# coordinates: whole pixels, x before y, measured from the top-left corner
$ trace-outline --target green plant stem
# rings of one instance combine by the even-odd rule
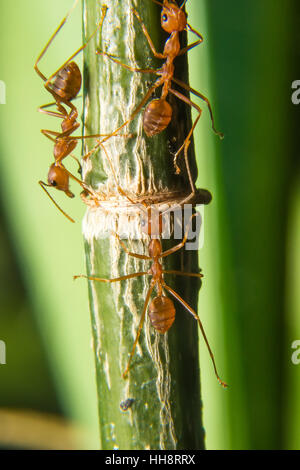
[[[132,362],[127,381],[122,377],[136,334],[149,285],[149,275],[111,284],[89,281],[89,288],[98,393],[101,445],[103,449],[192,449],[204,447],[200,395],[197,322],[176,302],[176,320],[169,333],[161,335],[154,330],[147,316]],[[158,68],[162,64],[154,59],[139,23],[130,8],[135,7],[140,14],[158,50],[162,50],[166,37],[162,34],[160,24],[160,8],[151,1],[108,0],[104,3],[108,8],[101,32],[85,53],[85,134],[111,133],[133,112],[155,79],[153,74],[132,73],[100,55],[95,55],[95,47],[108,52],[124,63],[141,68]],[[127,255],[111,232],[117,231],[131,252],[148,254],[149,237],[136,237],[141,234],[140,218],[134,205],[128,209],[129,202],[118,194],[112,173],[103,151],[99,151],[84,166],[84,178],[105,200],[101,207],[89,209],[83,222],[88,273],[107,279],[148,270],[151,263]],[[132,198],[157,198],[162,201],[172,195],[177,197],[190,191],[184,168],[180,176],[175,175],[170,149],[177,150],[191,126],[190,109],[171,97],[170,102],[173,108],[173,120],[167,131],[153,138],[146,138],[142,128],[142,111],[122,133],[134,133],[133,138],[112,137],[105,145],[116,172],[119,184]],[[168,276],[165,281],[174,289],[195,309],[197,304],[199,281],[195,278]],[[164,268],[198,272],[196,252],[182,251],[164,260]],[[101,17],[102,2],[91,0],[84,2],[84,21],[85,39],[93,32]],[[177,78],[187,81],[187,63],[185,57],[177,61]],[[133,400],[127,411],[121,411],[120,404],[129,399]],[[194,154],[191,146],[191,164],[195,178]],[[164,249],[179,242],[174,240],[163,244]],[[90,142],[85,151],[93,147],[94,142]]]

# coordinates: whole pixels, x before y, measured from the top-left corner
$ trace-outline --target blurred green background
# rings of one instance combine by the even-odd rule
[[[199,253],[201,266],[205,275],[199,301],[199,313],[205,325],[222,376],[231,386],[225,393],[216,383],[207,352],[201,347],[201,374],[207,447],[211,449],[300,449],[300,436],[297,428],[300,418],[300,366],[291,364],[292,342],[300,338],[300,298],[298,286],[300,271],[300,178],[297,136],[300,108],[291,103],[291,83],[300,77],[298,17],[300,6],[296,0],[244,0],[188,0],[189,24],[204,35],[205,42],[190,52],[191,86],[210,97],[218,128],[226,134],[222,143],[211,132],[208,113],[205,107],[195,135],[199,172],[198,185],[210,189],[214,201],[205,209],[205,244]],[[17,0],[10,2],[0,1],[0,79],[6,83],[6,105],[0,105],[0,221],[0,267],[1,285],[0,340],[6,341],[7,365],[0,365],[0,447],[57,447],[51,436],[56,432],[62,447],[98,448],[96,395],[87,292],[84,283],[73,284],[72,275],[84,271],[84,256],[80,222],[85,210],[79,198],[79,189],[72,185],[77,197],[71,201],[63,195],[54,193],[57,201],[76,220],[76,224],[69,223],[54,207],[38,186],[38,180],[45,179],[52,159],[52,144],[39,133],[41,128],[57,130],[59,125],[55,119],[36,112],[38,106],[50,102],[49,97],[33,68],[36,57],[71,5],[73,1]],[[40,65],[47,76],[58,68],[81,44],[81,12],[78,6]],[[83,432],[70,444],[67,422],[74,422]],[[50,416],[58,417],[55,428]]]

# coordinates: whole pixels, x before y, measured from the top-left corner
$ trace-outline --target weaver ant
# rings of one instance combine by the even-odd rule
[[[170,35],[165,44],[163,53],[158,53],[146,28],[138,12],[134,8],[132,11],[140,23],[151,50],[154,56],[165,61],[161,68],[157,69],[143,69],[132,67],[121,62],[114,57],[103,51],[97,50],[98,54],[107,56],[112,61],[133,72],[150,73],[160,76],[150,88],[141,102],[126,121],[106,138],[101,141],[103,143],[109,138],[117,133],[125,126],[131,122],[151,97],[153,93],[158,87],[162,86],[161,98],[156,99],[152,99],[145,108],[143,119],[143,125],[146,135],[151,137],[162,132],[169,124],[172,118],[172,108],[167,101],[168,94],[171,93],[179,99],[197,110],[198,114],[187,136],[179,149],[174,156],[174,164],[177,174],[181,172],[176,160],[183,149],[184,156],[189,180],[193,195],[197,192],[191,174],[188,158],[188,150],[193,132],[201,116],[202,112],[201,108],[187,97],[172,87],[172,82],[203,100],[207,105],[210,115],[213,131],[223,139],[223,134],[217,131],[215,127],[213,114],[209,100],[202,94],[198,92],[180,80],[174,77],[174,63],[175,58],[184,54],[191,49],[203,42],[203,37],[188,24],[186,14],[183,10],[186,0],[182,4],[179,8],[173,0],[163,0],[163,3],[156,0],[151,0],[162,7],[161,16],[161,27]],[[179,33],[188,30],[194,33],[199,39],[195,42],[181,49],[179,38]]]
[[[41,106],[38,110],[39,112],[62,119],[61,127],[63,132],[56,132],[42,128],[41,132],[54,143],[54,162],[50,167],[48,174],[48,183],[39,180],[40,185],[57,208],[72,222],[75,222],[70,216],[63,211],[46,189],[46,187],[53,187],[65,193],[69,197],[73,199],[74,195],[69,188],[70,178],[77,182],[83,188],[82,197],[90,196],[93,197],[94,193],[86,184],[67,170],[62,161],[69,155],[76,160],[81,172],[81,166],[78,160],[71,153],[75,148],[79,140],[90,138],[103,137],[108,134],[99,134],[83,136],[71,136],[81,125],[77,122],[78,112],[76,106],[71,102],[76,98],[81,88],[82,78],[80,70],[78,66],[72,59],[82,51],[88,44],[102,25],[106,13],[107,7],[103,5],[101,19],[95,31],[82,46],[65,61],[63,65],[48,78],[39,70],[38,65],[56,36],[66,22],[72,11],[78,2],[78,0],[75,1],[71,9],[63,19],[45,46],[35,62],[34,68],[37,73],[44,82],[44,87],[53,97],[55,101],[51,103]],[[46,108],[56,105],[58,111],[51,111]],[[82,158],[87,158],[96,150],[94,149]],[[65,106],[70,107],[69,113]]]
[[[169,274],[201,278],[204,276],[200,273],[192,273],[173,270],[164,270],[161,261],[164,258],[178,251],[186,244],[189,234],[190,224],[193,218],[200,214],[194,213],[191,217],[188,226],[181,242],[175,246],[163,252],[160,238],[163,228],[162,214],[159,212],[159,216],[154,219],[150,216],[144,226],[143,232],[150,235],[150,241],[148,247],[148,255],[144,255],[131,252],[120,238],[118,234],[114,234],[125,252],[130,256],[143,260],[151,261],[152,265],[148,271],[134,273],[111,279],[100,278],[95,276],[79,275],[74,276],[74,279],[81,278],[85,278],[89,280],[107,283],[112,283],[144,276],[151,276],[150,284],[146,296],[144,306],[132,350],[125,370],[122,375],[125,379],[129,371],[131,361],[137,345],[143,325],[149,302],[149,312],[150,322],[157,332],[164,334],[170,329],[175,319],[176,310],[173,301],[164,294],[164,290],[173,296],[197,321],[210,355],[218,382],[225,388],[227,387],[226,383],[221,380],[218,374],[213,354],[211,349],[200,318],[196,313],[179,294],[164,282],[164,275]],[[150,302],[151,295],[156,286],[157,296]],[[151,214],[152,208],[150,205],[146,210],[147,215]],[[155,217],[158,214],[154,213]]]

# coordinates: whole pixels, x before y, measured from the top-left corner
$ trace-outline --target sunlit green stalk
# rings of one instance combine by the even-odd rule
[[[201,418],[197,322],[176,303],[177,318],[168,335],[160,335],[152,327],[147,316],[127,380],[122,377],[135,337],[149,284],[149,276],[110,284],[90,281],[89,286],[98,391],[101,443],[103,449],[186,449],[204,448]],[[113,63],[105,57],[95,54],[95,47],[105,50],[123,62],[142,68],[160,66],[153,57],[139,24],[130,8],[135,7],[141,15],[158,50],[162,50],[164,43],[160,25],[160,7],[149,1],[109,0],[104,3],[108,8],[101,32],[94,47],[90,47],[85,54],[85,134],[108,133],[114,130],[132,113],[153,81],[153,75],[133,73]],[[172,100],[174,119],[168,130],[153,138],[146,138],[142,128],[142,112],[129,127],[129,131],[135,134],[133,138],[112,137],[106,147],[117,174],[119,185],[132,196],[166,198],[169,193],[189,193],[189,186],[185,177],[175,175],[170,149],[178,147],[190,125],[187,107]],[[119,197],[110,168],[104,153],[100,152],[84,166],[85,181],[105,195],[106,210],[90,208],[84,220],[84,230],[88,272],[103,278],[113,278],[149,269],[149,262],[141,261],[127,255],[110,231],[117,227],[130,251],[147,254],[149,239],[137,240],[133,233],[138,221],[137,215],[127,216],[123,206],[129,202]],[[175,279],[167,279],[169,284],[195,308],[199,284],[197,279],[179,277]],[[184,252],[168,257],[164,264],[165,268],[197,272],[197,256],[193,253]],[[100,18],[103,2],[90,0],[84,3],[84,18],[85,38],[91,34]],[[186,58],[179,60],[177,76],[186,80]],[[122,411],[119,405],[131,399],[128,411]]]

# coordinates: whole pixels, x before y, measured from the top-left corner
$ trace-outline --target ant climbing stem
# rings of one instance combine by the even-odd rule
[[[213,131],[222,139],[224,134],[216,130],[212,109],[209,100],[202,94],[198,92],[180,80],[174,77],[174,63],[175,58],[182,55],[203,42],[203,36],[192,28],[187,21],[187,16],[183,9],[186,2],[184,1],[180,7],[173,1],[165,0],[162,2],[155,0],[151,0],[162,7],[161,16],[161,27],[170,35],[165,43],[163,53],[157,52],[152,40],[138,12],[134,9],[131,10],[140,24],[144,35],[154,56],[157,58],[165,61],[160,69],[141,69],[124,64],[113,56],[101,50],[96,53],[107,57],[112,61],[133,72],[150,73],[159,77],[149,89],[140,103],[126,121],[108,136],[101,141],[102,144],[117,133],[131,122],[147,103],[143,117],[143,124],[144,130],[147,136],[151,137],[160,133],[168,126],[172,118],[172,106],[168,103],[167,98],[170,93],[188,105],[194,108],[198,114],[190,130],[183,143],[174,156],[174,166],[177,174],[181,172],[177,162],[179,155],[183,151],[189,181],[193,195],[195,195],[196,190],[189,166],[188,151],[191,137],[202,113],[202,109],[195,103],[179,91],[172,88],[172,83],[174,83],[182,88],[198,97],[205,102],[208,108],[212,124]],[[183,48],[180,47],[179,34],[184,31],[189,31],[195,34],[199,39]],[[158,87],[162,87],[161,96],[160,98],[153,99],[147,104],[153,93]]]
[[[148,248],[148,255],[131,252],[120,238],[118,234],[114,234],[123,249],[128,255],[138,259],[152,262],[150,269],[146,271],[129,274],[113,279],[107,279],[96,276],[78,275],[74,276],[74,279],[85,278],[91,281],[106,283],[113,283],[145,276],[151,276],[150,284],[146,296],[142,313],[133,346],[125,369],[123,373],[123,379],[127,376],[129,371],[131,362],[142,330],[147,310],[149,315],[151,324],[157,332],[164,334],[170,329],[175,319],[176,311],[173,301],[165,295],[164,291],[166,291],[174,297],[194,318],[197,322],[207,347],[212,361],[215,374],[219,383],[226,389],[227,384],[221,380],[217,370],[215,360],[200,318],[195,311],[177,292],[167,285],[164,279],[164,275],[175,275],[201,278],[204,276],[200,273],[193,273],[174,270],[164,270],[162,264],[162,259],[167,257],[184,247],[187,242],[191,223],[193,218],[200,214],[196,213],[191,216],[183,238],[180,243],[163,252],[161,240],[151,236]],[[151,300],[151,296],[155,288],[158,294]],[[152,228],[148,225],[147,232],[151,234]],[[159,223],[158,231],[161,233],[161,227]]]
[[[80,126],[78,120],[78,110],[72,101],[76,99],[81,88],[82,78],[80,70],[78,66],[73,60],[79,53],[85,49],[97,32],[101,28],[107,11],[107,7],[103,5],[101,19],[95,30],[85,43],[63,63],[63,65],[47,78],[39,69],[39,64],[53,41],[65,23],[79,0],[75,0],[74,4],[67,14],[63,19],[40,53],[34,65],[35,70],[41,79],[45,82],[44,87],[54,97],[54,102],[43,105],[38,109],[39,112],[61,119],[61,132],[57,132],[46,129],[41,130],[42,134],[44,135],[54,143],[54,162],[50,167],[48,174],[48,183],[40,180],[39,184],[54,204],[65,217],[72,222],[74,221],[56,202],[46,189],[48,187],[53,187],[65,193],[68,197],[73,198],[74,194],[69,190],[70,179],[77,182],[83,189],[83,194],[88,194],[91,198],[96,197],[96,193],[81,180],[68,171],[62,162],[69,155],[78,162],[81,171],[81,166],[77,158],[73,156],[71,152],[75,149],[79,140],[94,138],[98,138],[107,136],[107,134],[100,134],[77,136],[72,135]],[[82,158],[84,159],[90,156],[98,148],[95,148]],[[58,110],[54,111],[47,109],[55,105]],[[125,134],[120,137],[129,137]],[[103,149],[103,143],[99,144]],[[66,106],[70,109],[68,112]]]
[[[104,145],[101,145],[103,152],[104,150],[105,157],[109,165],[116,188],[119,195],[125,198],[135,207],[138,205],[143,214],[141,222],[142,231],[147,235],[158,238],[160,237],[163,231],[164,220],[164,216],[171,212],[175,213],[176,210],[183,210],[186,204],[190,204],[194,207],[198,205],[206,205],[210,203],[212,198],[211,194],[208,190],[199,188],[187,195],[183,196],[174,195],[173,200],[171,198],[169,202],[169,207],[163,210],[158,209],[151,196],[137,199],[136,194],[130,194],[120,186],[114,166],[108,153]],[[90,201],[82,195],[83,202],[90,206]],[[94,152],[93,148],[90,153]],[[147,229],[143,230],[146,225]]]
[[[146,297],[142,314],[133,347],[125,370],[122,376],[125,378],[129,372],[130,364],[140,336],[151,295],[155,287],[158,295],[154,298],[149,307],[149,316],[153,327],[160,333],[166,333],[172,325],[175,319],[175,308],[172,300],[163,294],[164,290],[168,292],[183,305],[186,310],[196,319],[208,349],[213,365],[216,376],[219,382],[223,387],[227,386],[219,377],[216,366],[214,357],[201,321],[197,314],[179,294],[166,284],[163,278],[165,274],[185,276],[201,278],[204,276],[200,273],[190,273],[174,270],[163,270],[160,260],[174,253],[184,247],[188,239],[190,225],[194,217],[199,216],[197,212],[190,217],[183,240],[177,245],[165,251],[162,250],[161,238],[164,226],[163,216],[171,210],[175,208],[182,208],[183,203],[191,197],[187,197],[177,203],[169,208],[161,212],[154,206],[148,204],[144,201],[140,201],[138,204],[145,217],[142,218],[141,224],[143,233],[150,237],[150,241],[148,245],[148,251],[149,255],[143,255],[129,251],[127,247],[118,234],[114,233],[124,251],[130,256],[143,260],[152,261],[152,267],[147,271],[134,273],[112,279],[106,279],[96,276],[76,275],[73,279],[84,278],[93,281],[108,283],[113,283],[150,275],[152,277]],[[127,199],[132,205],[136,206],[137,202],[133,196],[129,196],[127,192],[119,185],[114,167],[104,146],[103,147],[104,151],[112,173],[119,194]],[[206,204],[210,202],[211,196],[209,192],[205,190],[198,190],[198,194],[199,202]]]
[[[162,211],[159,210],[153,202],[147,203],[144,199],[137,200],[136,195],[130,195],[129,197],[128,191],[124,190],[119,184],[115,169],[108,153],[104,145],[101,145],[110,168],[113,179],[117,190],[120,195],[125,198],[134,206],[138,205],[143,215],[141,222],[142,230],[147,235],[158,238],[160,237],[163,231],[163,226],[164,222],[163,217],[172,211],[174,214],[177,209],[183,210],[186,204],[191,204],[194,206],[199,205],[206,205],[210,203],[212,198],[211,194],[208,190],[196,188],[194,192],[180,198],[177,197],[176,201],[170,202],[170,206]],[[83,201],[89,206],[89,201],[82,197]],[[148,229],[144,230],[145,225]],[[147,198],[151,201],[151,197]]]

